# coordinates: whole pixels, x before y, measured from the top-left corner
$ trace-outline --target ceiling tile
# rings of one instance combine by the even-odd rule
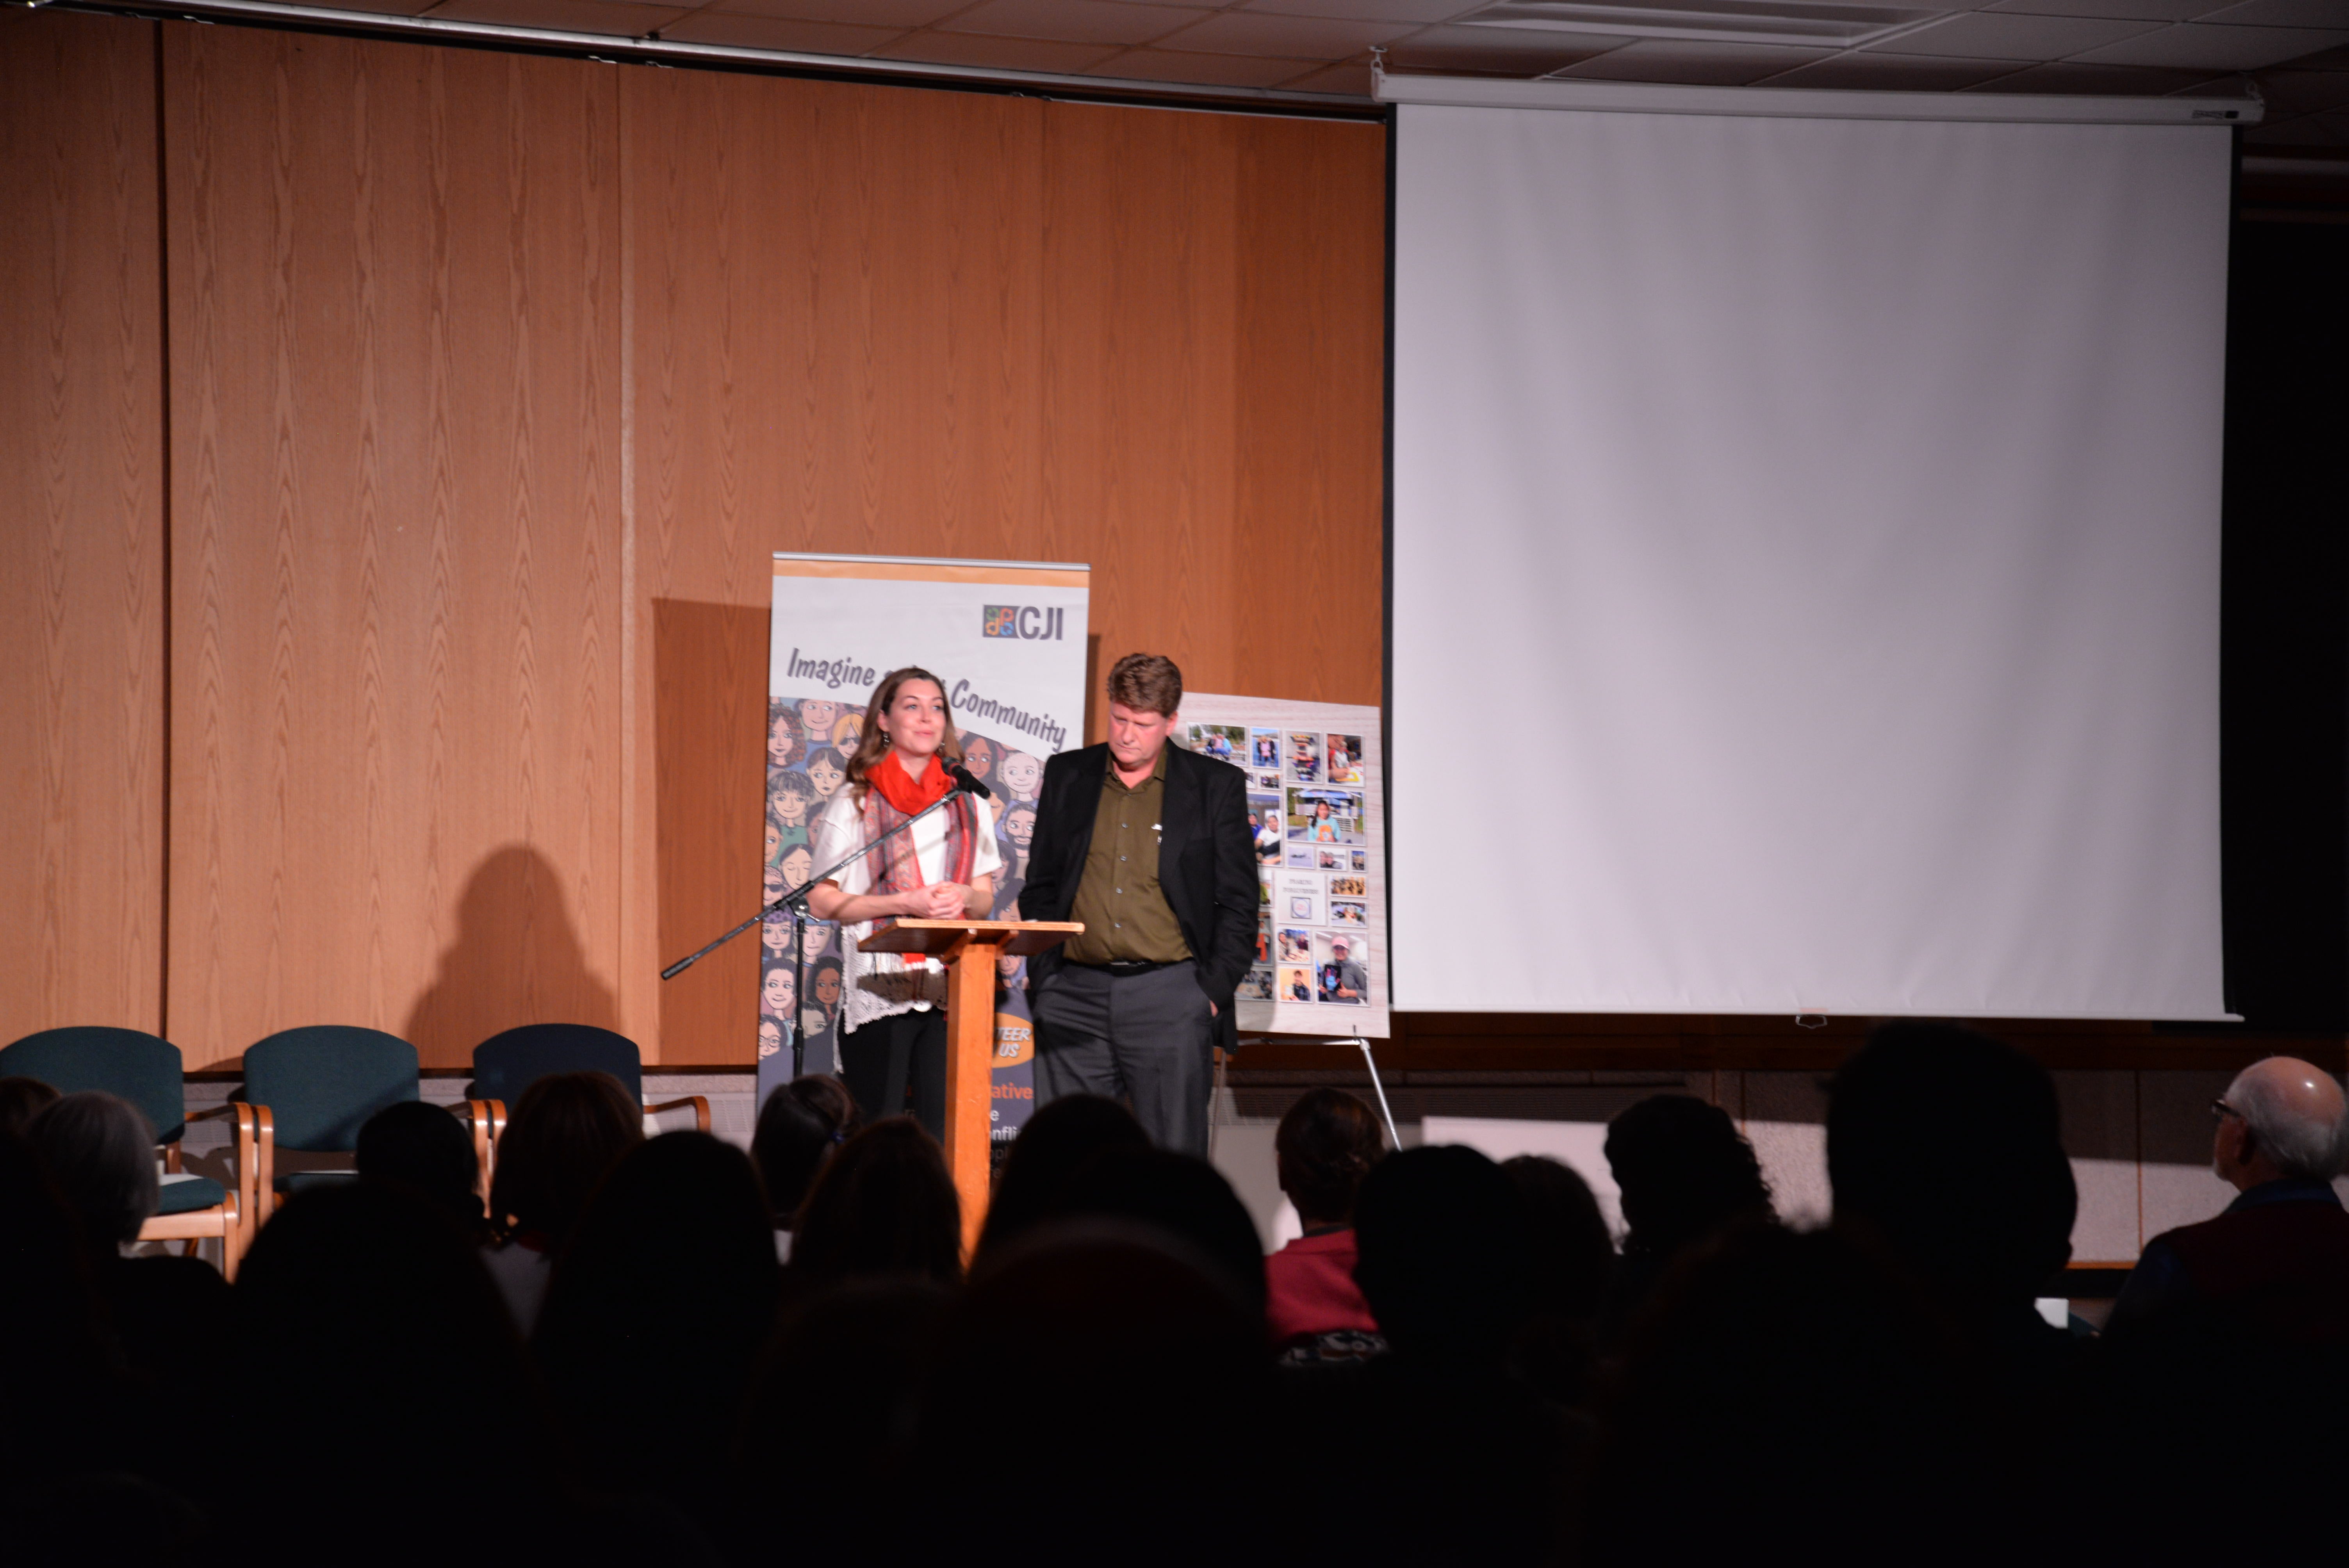
[[[2301,117],[2277,126],[2260,125],[2243,132],[2246,146],[2271,147],[2282,146],[2349,148],[2349,115],[2332,113]]]
[[[737,14],[711,9],[693,14],[660,30],[664,40],[836,56],[860,56],[904,34],[903,28],[854,26],[838,24]]]
[[[614,0],[447,0],[428,14],[437,19],[470,21],[564,31],[606,34],[617,36],[641,37],[687,15],[691,7],[617,3]]]
[[[1828,57],[1826,51],[1764,45],[1644,39],[1567,67],[1555,75],[1563,79],[1598,79],[1715,86],[1740,86]]]
[[[2079,58],[2091,63],[2201,67],[2215,70],[2251,70],[2296,58],[2349,41],[2349,33],[2283,28],[2208,26],[2186,23],[2080,54]]]
[[[1079,73],[1115,53],[1117,46],[939,32],[933,30],[913,34],[873,51],[875,57],[1009,70],[1024,70],[1060,74]]]
[[[1426,73],[1464,73],[1538,77],[1631,43],[1630,38],[1527,29],[1434,26],[1399,40],[1388,49],[1389,68]]]
[[[897,29],[923,26],[968,5],[970,0],[721,0],[723,12]]]
[[[941,30],[1094,44],[1136,45],[1153,40],[1206,15],[1205,10],[1130,3],[1125,0],[988,0],[941,23]]]
[[[1375,44],[1384,44],[1416,29],[1410,24],[1288,16],[1225,11],[1160,40],[1163,47],[1189,51],[1278,56],[1329,61],[1347,58]]]
[[[1349,19],[1421,23],[1441,22],[1482,8],[1482,0],[1465,5],[1460,0],[1247,0],[1244,11]]]
[[[2001,14],[2049,15],[2079,17],[2105,17],[2162,22],[2186,21],[2208,7],[2213,0],[1998,0],[1983,9]]]
[[[2172,68],[2089,65],[2073,62],[2057,62],[2032,66],[1987,86],[1983,90],[2003,93],[2030,94],[2076,94],[2118,96],[2162,96],[2208,81],[2207,72]]]
[[[2127,19],[1982,13],[1957,15],[1886,41],[1881,46],[1884,52],[2033,62],[2054,60],[2159,28],[2160,24]]]
[[[1951,91],[2011,74],[2016,69],[2015,62],[1847,51],[1794,68],[1767,79],[1767,86],[1863,90]]]
[[[1092,76],[1191,84],[1248,87],[1272,87],[1311,70],[1318,61],[1216,54],[1197,54],[1159,49],[1133,49],[1083,73]]]
[[[2349,106],[2349,72],[2284,69],[2264,72],[2258,80],[2270,119],[2325,111]]]
[[[1366,65],[1343,64],[1321,68],[1297,79],[1281,84],[1286,89],[1311,92],[1326,93],[1369,98],[1372,92],[1371,69]]]
[[[2215,24],[2286,27],[2349,28],[2349,0],[2243,0],[2238,4],[2228,5],[2199,15],[2196,20]]]

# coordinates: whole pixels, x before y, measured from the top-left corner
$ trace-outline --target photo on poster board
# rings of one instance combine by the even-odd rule
[[[1211,759],[1236,765],[1243,765],[1243,759],[1248,756],[1248,735],[1243,727],[1194,723],[1187,726],[1187,745],[1190,749]]]
[[[1287,791],[1285,816],[1289,837],[1323,844],[1358,846],[1364,844],[1363,801],[1361,790],[1329,788],[1292,788]]]
[[[1289,732],[1287,736],[1286,779],[1290,785],[1309,786],[1319,783],[1322,760],[1322,746],[1320,734],[1309,732]]]
[[[1324,748],[1325,778],[1329,784],[1359,786],[1362,780],[1361,764],[1362,748],[1361,736],[1331,733],[1327,736]]]
[[[1249,826],[1258,862],[1268,864],[1280,864],[1286,832],[1283,798],[1277,792],[1251,793],[1247,796]]]

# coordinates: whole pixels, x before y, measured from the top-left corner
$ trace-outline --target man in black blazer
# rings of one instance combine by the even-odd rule
[[[1037,1026],[1037,1103],[1078,1091],[1130,1099],[1137,1118],[1158,1145],[1206,1157],[1213,1048],[1235,1045],[1234,995],[1253,957],[1260,892],[1241,770],[1169,745],[1182,695],[1181,673],[1170,659],[1136,653],[1121,659],[1109,675],[1110,741],[1050,758],[1043,776],[1020,913],[1026,920],[1084,922],[1085,934],[1030,961],[1030,1007]]]

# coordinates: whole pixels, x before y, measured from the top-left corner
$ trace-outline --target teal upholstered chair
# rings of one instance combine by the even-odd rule
[[[346,1169],[275,1172],[276,1150],[327,1154],[354,1153],[361,1127],[380,1109],[419,1099],[419,1063],[416,1047],[396,1036],[360,1026],[321,1025],[285,1029],[254,1044],[243,1055],[244,1083],[238,1097],[254,1107],[257,1130],[259,1218],[264,1221],[279,1202],[308,1187],[355,1180],[356,1171]]]
[[[486,1147],[493,1161],[496,1140],[503,1131],[508,1110],[537,1078],[558,1073],[595,1070],[616,1077],[628,1095],[645,1106],[648,1133],[657,1130],[655,1119],[667,1112],[691,1109],[697,1130],[707,1133],[711,1120],[706,1097],[690,1096],[656,1105],[643,1101],[641,1050],[628,1037],[593,1026],[572,1024],[537,1024],[510,1028],[480,1044],[473,1052],[472,1120],[477,1150]],[[491,1166],[484,1162],[485,1191]]]
[[[232,1104],[189,1115],[186,1110],[181,1052],[154,1034],[119,1027],[76,1026],[39,1031],[0,1050],[0,1076],[21,1076],[43,1081],[63,1093],[104,1090],[137,1106],[154,1127],[162,1166],[159,1211],[141,1229],[140,1241],[181,1241],[191,1253],[200,1239],[220,1240],[222,1273],[233,1280],[256,1221],[256,1121],[251,1106]],[[188,1121],[226,1119],[233,1124],[232,1187],[181,1170],[181,1142]]]

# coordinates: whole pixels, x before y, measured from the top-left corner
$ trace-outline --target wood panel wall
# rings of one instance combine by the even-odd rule
[[[178,24],[164,29],[173,531],[170,1027],[191,1061],[228,1057],[274,1029],[319,1021],[361,1024],[406,1035],[431,1063],[457,1063],[496,1028],[549,1017],[616,1023],[619,812],[619,222],[615,73],[591,64]]]
[[[657,714],[660,745],[637,763],[656,824],[630,858],[657,895],[656,952],[679,956],[755,905],[770,554],[783,550],[1080,561],[1094,565],[1091,621],[1102,664],[1139,647],[1172,655],[1197,688],[1364,702],[1379,700],[1384,133],[1376,127],[1076,106],[964,94],[633,71],[623,81],[629,160],[636,616],[660,629],[634,689]],[[709,961],[660,993],[659,1035],[672,1060],[747,1060],[754,1024],[752,954]],[[1308,614],[1286,607],[1289,585],[1315,588]]]
[[[1379,127],[1044,103],[1031,98],[650,69],[265,31],[0,13],[8,256],[37,307],[6,318],[7,607],[42,635],[0,678],[9,802],[0,1036],[55,1021],[160,1026],[200,1067],[283,1026],[336,1020],[393,1029],[449,1067],[499,1026],[553,1016],[617,1026],[671,1064],[750,1060],[756,1006],[748,945],[665,988],[657,969],[746,912],[757,893],[769,555],[786,550],[1091,561],[1100,662],[1137,647],[1172,654],[1199,688],[1363,702],[1378,698],[1384,141]]]
[[[0,270],[8,295],[0,311],[0,622],[8,628],[0,681],[0,1044],[39,1028],[78,1023],[155,1029],[162,1019],[165,596],[163,371],[154,26],[15,8],[0,17]]]

